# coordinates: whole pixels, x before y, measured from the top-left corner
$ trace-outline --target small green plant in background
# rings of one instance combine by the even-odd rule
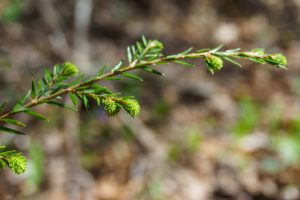
[[[282,162],[281,163],[282,165],[287,166],[291,166],[298,163],[300,160],[300,146],[299,142],[300,136],[300,118],[296,117],[285,124],[286,127],[280,127],[284,125],[283,124],[284,119],[281,118],[280,120],[281,125],[277,125],[277,129],[272,130],[274,131],[274,136],[272,142],[272,146],[273,150],[277,153]]]
[[[22,8],[24,3],[22,0],[7,0],[8,3],[6,4],[2,14],[0,12],[0,19],[6,22],[14,22],[18,21],[21,17],[22,12]],[[4,0],[4,4],[6,3],[5,0]]]
[[[249,134],[249,133],[253,132],[255,127],[257,127],[260,121],[261,112],[259,106],[254,100],[249,97],[247,97],[239,101],[239,114],[238,119],[236,123],[233,128],[233,132],[235,137],[239,138]]]
[[[186,155],[193,155],[193,153],[195,153],[201,145],[203,141],[203,135],[201,134],[200,133],[198,129],[194,128],[190,129],[192,130],[188,130],[188,131],[184,136],[184,137],[177,141],[173,142],[170,146],[168,150],[168,159],[171,161],[175,162],[182,159],[183,158],[187,158],[188,156]]]
[[[44,152],[40,144],[34,141],[33,143],[32,141],[29,147],[29,151],[30,161],[29,159],[28,165],[29,165],[31,170],[29,171],[28,176],[27,182],[28,188],[30,188],[32,190],[38,189],[43,179],[44,167]]]
[[[203,59],[206,63],[208,71],[212,74],[222,69],[224,60],[232,63],[240,67],[241,66],[235,59],[240,58],[250,60],[257,63],[264,64],[268,63],[279,68],[285,68],[287,64],[286,58],[281,54],[267,54],[262,49],[258,49],[244,52],[239,49],[221,50],[222,46],[216,48],[195,50],[191,48],[179,53],[171,55],[164,55],[162,51],[164,46],[159,40],[149,40],[144,37],[134,45],[127,47],[127,52],[126,59],[122,59],[115,65],[111,67],[104,66],[93,77],[87,77],[79,71],[77,67],[71,63],[67,62],[63,64],[55,65],[52,71],[45,69],[43,78],[32,79],[31,88],[24,96],[20,98],[12,108],[6,109],[6,102],[2,102],[0,106],[0,121],[1,123],[0,130],[4,132],[23,135],[26,134],[17,129],[6,126],[8,125],[22,127],[27,125],[13,118],[15,115],[23,113],[40,120],[44,120],[48,121],[47,117],[34,111],[33,107],[43,104],[76,110],[81,102],[87,109],[90,105],[91,101],[95,101],[98,106],[103,106],[108,116],[114,116],[122,110],[123,110],[133,117],[137,116],[140,111],[140,106],[138,101],[132,96],[123,96],[118,92],[114,92],[99,84],[99,82],[106,81],[115,81],[127,78],[142,82],[144,79],[131,72],[135,70],[140,70],[157,75],[164,76],[164,74],[154,68],[154,66],[175,63],[188,67],[194,66],[189,61],[195,59]],[[6,150],[2,147],[2,152],[0,152],[0,168],[7,166],[18,174],[23,173],[26,168],[26,158],[14,150],[10,151]],[[72,105],[66,105],[63,97],[67,97],[71,99]]]
[[[233,135],[237,140],[241,139],[242,140],[246,138],[253,133],[257,133],[262,135],[266,135],[267,142],[255,150],[267,150],[273,154],[265,153],[260,154],[263,168],[269,172],[273,173],[294,166],[300,162],[300,145],[299,141],[300,137],[300,116],[295,116],[287,120],[284,106],[277,101],[272,103],[268,102],[268,105],[264,105],[249,97],[245,97],[238,102],[239,114],[237,119],[232,128]],[[259,141],[259,137],[255,140]]]

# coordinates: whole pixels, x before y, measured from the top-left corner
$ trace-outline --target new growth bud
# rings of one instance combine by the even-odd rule
[[[223,68],[223,60],[219,57],[212,55],[207,55],[209,56],[205,56],[205,61],[208,67],[209,72],[213,75],[215,70],[219,70]]]
[[[117,114],[119,112],[120,108],[115,100],[111,97],[105,97],[107,98],[103,98],[102,101],[101,101],[108,116],[113,116]]]
[[[160,41],[156,40],[151,40],[149,43],[149,48],[163,49],[164,47],[162,43]]]
[[[65,76],[73,76],[77,74],[79,70],[78,69],[75,65],[69,62],[67,62],[63,64],[63,68],[62,75]]]
[[[285,56],[280,53],[275,54],[271,55],[271,59],[275,62],[276,66],[280,68],[286,68],[287,64],[287,60]]]
[[[137,116],[139,114],[140,110],[140,106],[137,100],[133,99],[129,99],[125,98],[127,99],[123,99],[122,104],[122,106],[128,113],[129,114],[133,117]]]
[[[16,174],[20,174],[25,172],[26,168],[26,158],[22,155],[18,153],[16,154],[14,154],[10,156],[8,164],[9,168],[13,170]]]

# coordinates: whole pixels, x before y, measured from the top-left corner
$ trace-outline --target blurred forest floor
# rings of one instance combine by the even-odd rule
[[[0,171],[0,200],[53,200],[80,200],[141,200],[223,200],[227,199],[246,200],[271,200],[275,199],[292,200],[300,199],[300,48],[300,0],[229,0],[225,1],[211,0],[113,0],[107,1],[93,0],[0,0],[0,100],[8,100],[11,104],[29,88],[31,79],[42,75],[42,70],[64,61],[71,61],[87,74],[93,74],[104,64],[113,65],[124,56],[125,48],[143,35],[164,42],[166,54],[178,52],[190,47],[201,48],[214,47],[224,43],[224,48],[240,48],[247,50],[259,47],[269,52],[282,52],[288,57],[288,70],[280,70],[270,66],[262,66],[244,62],[241,70],[227,62],[224,69],[212,77],[205,69],[203,62],[195,62],[195,68],[187,69],[180,66],[163,66],[158,68],[168,76],[162,78],[139,73],[146,80],[141,84],[130,80],[104,84],[125,94],[137,96],[142,105],[141,117],[132,119],[123,113],[114,118],[105,117],[104,110],[95,106],[88,110],[82,109],[79,114],[43,106],[38,107],[39,111],[50,116],[50,123],[41,123],[24,116],[17,116],[28,124],[28,136],[0,135],[1,144],[25,152],[29,160],[27,173],[18,177],[7,170]]]

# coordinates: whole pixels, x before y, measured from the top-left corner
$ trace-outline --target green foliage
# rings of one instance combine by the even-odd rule
[[[233,128],[233,132],[236,137],[241,137],[251,133],[258,124],[260,119],[259,117],[260,115],[260,111],[258,105],[250,98],[245,98],[239,102],[239,112],[238,119],[236,122],[236,123]]]
[[[186,158],[189,156],[187,155],[192,155],[200,146],[203,140],[202,134],[198,132],[200,131],[192,127],[191,131],[190,129],[183,138],[175,142],[169,146],[168,153],[168,157],[170,161],[175,161],[175,162],[181,159]]]
[[[167,117],[168,113],[169,113],[170,107],[168,103],[162,100],[158,100],[154,102],[153,101],[153,105],[151,109],[152,111],[152,115],[153,115],[155,120],[157,120],[162,121],[163,119],[163,118]]]
[[[44,167],[44,153],[42,147],[38,143],[34,142],[33,142],[30,144],[29,151],[30,160],[28,161],[28,165],[29,165],[31,169],[28,174],[28,185],[29,183],[31,187],[38,188],[41,183],[43,179]]]
[[[277,112],[279,112],[279,117],[278,117],[276,126],[273,125],[271,128],[274,136],[272,142],[272,147],[282,161],[281,165],[282,164],[286,166],[290,166],[296,164],[298,164],[300,160],[300,145],[298,141],[299,141],[300,137],[300,120],[299,116],[295,118],[290,120],[287,124],[284,125],[287,127],[282,127],[285,120],[283,119],[281,114],[280,113],[283,111],[277,109]]]
[[[17,134],[24,135],[26,134],[22,132],[14,129],[2,126],[0,126],[0,131],[2,131],[8,133]]]
[[[274,146],[276,151],[279,155],[283,162],[283,164],[290,165],[299,162],[300,158],[300,153],[299,136],[295,135],[296,134],[292,134],[290,135],[286,135],[278,137],[275,139]]]
[[[23,113],[27,114],[39,120],[49,120],[40,113],[35,112],[32,108],[41,104],[47,104],[76,110],[80,101],[85,108],[89,108],[91,101],[95,101],[98,106],[103,106],[108,116],[115,116],[120,110],[124,110],[133,117],[137,116],[140,111],[140,106],[137,100],[133,97],[122,97],[119,93],[115,93],[97,83],[105,80],[116,81],[126,78],[138,81],[143,81],[140,77],[135,74],[128,72],[139,69],[157,75],[164,76],[164,74],[155,69],[155,66],[164,64],[175,63],[188,67],[194,66],[188,61],[194,59],[204,59],[207,65],[207,70],[211,73],[223,69],[223,60],[226,60],[240,67],[240,65],[235,59],[240,58],[247,59],[259,63],[264,64],[268,63],[280,68],[285,68],[287,64],[286,58],[281,54],[267,54],[261,49],[256,49],[249,52],[241,52],[240,49],[234,49],[221,51],[222,45],[213,49],[200,49],[195,51],[191,48],[179,53],[165,56],[162,52],[164,46],[159,40],[149,40],[144,37],[134,45],[127,47],[127,60],[122,59],[109,69],[106,65],[93,76],[87,78],[79,72],[78,68],[73,64],[69,62],[55,65],[52,71],[44,70],[43,78],[33,79],[31,83],[31,88],[24,96],[20,98],[12,108],[4,113],[6,102],[0,104],[1,115],[0,113],[0,122],[24,128],[25,124],[12,118],[16,114]],[[22,155],[13,151],[8,160],[3,157],[1,165],[2,167],[7,165],[17,173],[22,173],[25,169],[24,165],[25,159]],[[5,126],[0,126],[0,130],[8,133],[25,134],[14,128],[9,128]],[[69,97],[72,101],[72,105],[66,105],[63,96]]]
[[[14,150],[5,150],[5,147],[1,146],[0,147],[0,169],[2,169],[6,167],[7,165],[14,173],[19,174],[24,173],[26,169],[26,158],[20,153]]]
[[[250,52],[241,52],[237,54],[237,57],[244,58],[246,58],[254,62],[261,63],[259,64],[264,64],[268,63],[277,67],[285,69],[288,63],[286,57],[280,53],[272,54],[266,54],[263,49],[255,49]]]
[[[262,105],[253,99],[249,98],[242,99],[239,103],[239,114],[232,130],[237,139],[246,138],[252,133],[256,132],[267,133],[266,135],[268,142],[264,144],[263,148],[273,153],[271,154],[261,154],[263,160],[262,161],[263,168],[269,172],[273,173],[279,170],[283,170],[289,167],[293,167],[299,164],[300,160],[300,145],[299,141],[300,137],[300,116],[295,116],[288,119],[286,118],[285,107],[277,101],[274,103],[268,103],[268,105]]]
[[[142,41],[138,41],[137,40],[136,45],[132,45],[131,47],[127,47],[127,55],[128,63],[131,64],[135,64],[142,61],[151,61],[156,59],[162,56],[161,50],[162,51],[164,47],[162,43],[156,40],[147,40],[143,35],[142,37]]]
[[[4,11],[2,15],[0,15],[0,19],[1,19],[7,22],[15,22],[19,20],[21,16],[22,12],[23,3],[25,3],[21,0],[8,0],[9,2]]]

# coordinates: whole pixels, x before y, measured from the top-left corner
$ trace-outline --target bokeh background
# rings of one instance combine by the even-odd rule
[[[280,70],[268,65],[259,65],[244,61],[241,69],[226,63],[224,70],[211,77],[202,61],[195,61],[196,68],[186,68],[174,65],[159,67],[167,76],[160,77],[138,72],[145,80],[142,84],[129,80],[104,84],[114,90],[136,96],[142,104],[141,116],[133,119],[123,112],[114,118],[106,117],[102,108],[92,107],[88,110],[83,109],[78,113],[45,106],[37,107],[38,111],[46,115],[52,120],[48,123],[42,123],[23,115],[17,117],[28,124],[24,131],[28,132],[27,136],[0,135],[1,144],[24,152],[29,160],[27,172],[19,177],[8,170],[0,170],[0,200],[7,200],[134,200],[223,200],[228,199],[247,200],[274,199],[293,200],[300,199],[300,40],[300,0],[151,0],[0,0],[0,99],[9,101],[11,105],[30,88],[31,79],[42,75],[43,69],[65,61],[72,61],[84,72],[91,75],[104,65],[113,65],[124,56],[125,48],[144,35],[150,38],[161,40],[165,45],[165,54],[180,52],[192,46],[196,49],[214,47],[224,43],[224,48],[240,48],[247,50],[259,47],[271,52],[282,52],[288,57],[288,70]]]

